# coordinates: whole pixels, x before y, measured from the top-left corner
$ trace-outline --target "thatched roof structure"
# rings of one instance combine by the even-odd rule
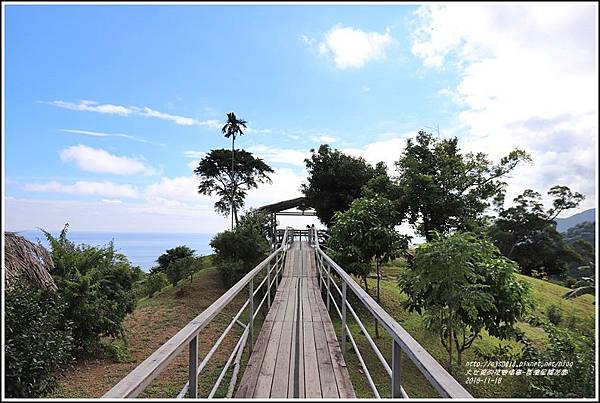
[[[6,286],[8,286],[17,279],[20,278],[33,284],[40,288],[51,290],[56,290],[57,288],[50,273],[54,266],[50,254],[42,245],[31,242],[23,237],[11,232],[5,232],[5,243],[4,258],[6,277]]]

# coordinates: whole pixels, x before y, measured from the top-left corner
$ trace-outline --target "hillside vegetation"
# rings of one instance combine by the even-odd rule
[[[520,278],[531,284],[535,307],[530,314],[540,318],[545,318],[549,307],[555,304],[562,313],[562,320],[558,327],[573,327],[584,332],[594,332],[595,318],[595,297],[589,294],[572,300],[566,300],[561,297],[568,289],[550,282],[525,276],[519,274]],[[384,268],[381,283],[381,305],[390,314],[441,364],[448,370],[448,356],[437,335],[426,329],[424,317],[414,313],[410,313],[401,307],[401,302],[406,300],[406,296],[400,291],[396,279],[398,268],[391,265]],[[515,341],[500,341],[484,332],[481,339],[476,340],[472,348],[465,351],[462,367],[453,369],[451,373],[475,397],[497,398],[524,397],[527,385],[520,378],[507,376],[498,384],[467,384],[466,368],[465,363],[469,361],[484,361],[476,355],[476,350],[487,351],[500,344],[520,352],[521,344]],[[390,395],[389,377],[372,351],[366,339],[360,335],[360,328],[352,321],[348,322],[361,353],[382,396]],[[437,393],[425,378],[407,357],[402,355],[403,386],[410,397],[439,397]],[[350,349],[347,358],[349,372],[358,397],[374,397],[355,353]],[[516,325],[540,348],[547,344],[548,337],[543,328],[521,321]],[[375,326],[372,318],[357,301],[352,301],[353,308],[358,308],[359,316],[372,338],[375,333]],[[384,330],[379,339],[373,338],[388,361],[391,356],[391,339]],[[332,318],[335,323],[339,338],[340,328],[337,313],[333,313]],[[376,285],[376,279],[368,279],[370,290]]]
[[[216,269],[208,268],[202,270],[195,275],[192,282],[186,279],[176,287],[166,288],[154,297],[141,300],[136,308],[123,322],[127,338],[127,345],[120,347],[113,358],[93,359],[79,362],[74,369],[64,374],[60,381],[60,386],[51,397],[59,398],[83,398],[100,397],[189,322],[212,303],[226,291],[220,276]],[[174,398],[187,381],[188,371],[188,353],[186,348],[146,389],[140,397]],[[239,338],[241,332],[237,327],[232,329],[199,379],[199,396],[207,396],[222,367]],[[244,301],[235,299],[200,333],[199,350],[200,357],[205,355]],[[223,383],[226,387],[228,383],[226,378]]]

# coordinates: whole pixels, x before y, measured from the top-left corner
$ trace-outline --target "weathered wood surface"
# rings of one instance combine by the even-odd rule
[[[354,398],[355,395],[331,320],[319,293],[315,263],[314,250],[305,242],[295,242],[288,251],[283,273],[283,278],[257,340],[255,347],[236,393],[237,398]]]

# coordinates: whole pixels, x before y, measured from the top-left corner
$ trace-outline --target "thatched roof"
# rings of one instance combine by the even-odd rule
[[[33,284],[40,288],[52,290],[56,290],[57,288],[50,273],[53,267],[53,263],[50,254],[42,245],[33,243],[23,237],[11,232],[5,232],[5,243],[4,258],[6,274],[6,285],[8,286],[19,277]]]
[[[308,206],[306,197],[298,197],[298,198],[282,201],[275,203],[259,207],[257,210],[265,210],[272,213],[277,213],[287,209],[296,208],[300,210],[306,210],[310,208],[310,206]]]

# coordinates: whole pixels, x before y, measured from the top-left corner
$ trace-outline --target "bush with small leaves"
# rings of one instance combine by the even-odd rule
[[[546,314],[549,321],[554,325],[558,325],[561,323],[562,319],[562,311],[557,305],[553,304],[547,308]]]
[[[160,291],[169,284],[168,278],[165,273],[161,272],[152,273],[148,274],[145,283],[147,296],[150,297],[154,296],[154,294]]]
[[[70,324],[64,320],[65,305],[61,299],[60,294],[38,289],[24,282],[20,281],[5,291],[5,389],[6,397],[13,398],[24,398],[43,397],[52,391],[57,385],[57,376],[60,371],[68,367],[72,362],[73,341]]]

